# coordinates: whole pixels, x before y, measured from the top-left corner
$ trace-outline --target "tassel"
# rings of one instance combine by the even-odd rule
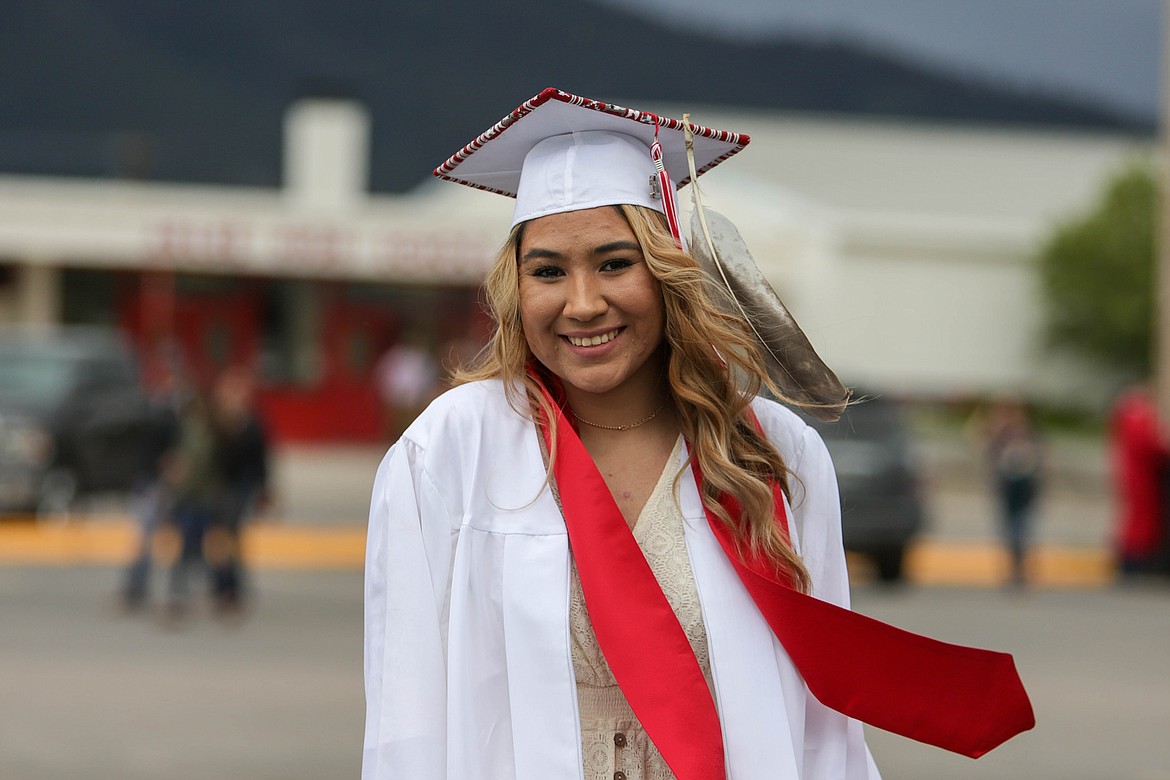
[[[659,120],[655,116],[655,132],[654,141],[651,147],[651,155],[657,174],[657,191],[663,202],[664,210],[671,233],[679,247],[685,251],[687,247],[682,234],[675,188],[664,165],[662,148],[659,138]]]

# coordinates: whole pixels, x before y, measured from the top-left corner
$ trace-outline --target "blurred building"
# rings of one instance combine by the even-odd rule
[[[1058,224],[1094,206],[1112,177],[1128,164],[1151,159],[1155,142],[1121,134],[867,119],[788,116],[759,112],[692,114],[700,122],[747,131],[753,140],[743,153],[701,180],[706,205],[732,217],[758,261],[828,363],[850,384],[913,398],[968,399],[1004,391],[1083,408],[1100,408],[1117,387],[1118,377],[1046,349],[1043,332],[1044,304],[1035,262],[1039,251]]]
[[[440,359],[446,343],[482,336],[486,326],[477,287],[501,239],[509,206],[453,187],[426,188],[411,197],[371,197],[365,190],[369,120],[360,106],[347,101],[311,101],[295,105],[286,116],[285,187],[278,191],[101,180],[74,180],[0,176],[0,323],[110,325],[123,331],[138,348],[146,374],[180,354],[184,369],[196,383],[206,383],[219,367],[249,364],[261,374],[263,411],[277,438],[285,440],[370,439],[380,435],[382,410],[370,377],[379,356],[407,333],[419,334]]]
[[[484,336],[487,326],[477,288],[510,220],[511,201],[436,182],[399,197],[367,193],[368,121],[359,104],[333,100],[300,102],[287,112],[284,187],[279,191],[139,182],[0,176],[0,323],[101,323],[120,328],[138,346],[145,368],[178,352],[199,380],[228,364],[253,364],[262,377],[264,411],[278,439],[374,439],[380,430],[380,408],[369,374],[378,357],[406,332],[421,332],[439,355],[445,343]],[[889,392],[950,398],[1008,389],[1057,398],[1103,392],[1095,372],[1045,355],[1039,333],[1042,311],[1031,258],[1058,220],[1090,205],[1110,175],[1134,155],[1149,154],[1149,144],[1119,136],[711,111],[691,110],[697,122],[745,130],[754,138],[746,151],[702,180],[707,205],[729,215],[822,354],[846,381]]]

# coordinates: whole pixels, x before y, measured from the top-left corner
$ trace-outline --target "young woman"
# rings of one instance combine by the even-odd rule
[[[636,131],[614,130],[613,114],[569,101],[542,115],[552,129],[517,125],[515,112],[497,137],[521,145],[486,167],[520,171],[514,225],[489,274],[485,290],[497,326],[489,346],[457,387],[434,401],[389,451],[377,475],[370,518],[366,598],[367,717],[363,778],[662,780],[668,778],[878,778],[858,721],[821,703],[809,690],[817,673],[794,660],[859,648],[785,645],[778,604],[789,597],[847,614],[848,594],[834,472],[819,436],[784,406],[757,396],[768,373],[745,321],[720,312],[708,293],[705,275],[670,227],[677,222],[648,180],[655,175],[643,114]],[[818,684],[830,702],[843,697]]]

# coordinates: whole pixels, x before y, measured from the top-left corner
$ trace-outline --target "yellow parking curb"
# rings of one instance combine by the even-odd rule
[[[129,562],[140,541],[137,529],[130,519],[118,517],[101,517],[61,522],[25,519],[0,522],[0,564],[15,565],[120,565]],[[311,527],[256,522],[246,530],[243,541],[245,558],[250,566],[263,569],[361,569],[364,562],[365,526],[346,525]]]
[[[139,541],[134,521],[122,516],[89,517],[59,522],[40,522],[30,519],[0,521],[0,565],[123,565],[129,561]],[[247,564],[258,569],[314,570],[361,570],[364,562],[365,525],[305,526],[256,521],[247,529],[243,542]],[[1005,552],[996,544],[983,540],[922,540],[909,551],[906,563],[907,580],[915,584],[930,586],[998,587],[1007,580],[1008,564]],[[1030,580],[1034,586],[1057,588],[1098,587],[1110,584],[1115,577],[1109,552],[1097,547],[1039,547],[1030,560]],[[850,571],[859,582],[873,578],[865,560],[849,555]]]
[[[0,563],[17,564],[69,565],[76,564],[107,564],[127,561],[138,536],[132,523],[122,519],[109,519],[76,521],[48,520],[39,522],[32,518],[9,518],[0,523]]]
[[[924,584],[949,584],[957,579],[966,585],[999,586],[1008,580],[1010,573],[1010,559],[1004,547],[988,542],[932,542],[919,545],[912,550],[907,563],[915,581]],[[1028,577],[1033,584],[1046,587],[1099,587],[1113,583],[1116,576],[1113,559],[1109,552],[1101,548],[1039,547],[1030,557],[1027,564]]]

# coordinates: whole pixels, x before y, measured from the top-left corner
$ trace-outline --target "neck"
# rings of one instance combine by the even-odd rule
[[[611,428],[633,428],[657,422],[660,417],[666,416],[669,396],[664,379],[654,376],[648,382],[625,386],[603,394],[586,393],[569,387],[565,387],[565,399],[568,405],[567,413],[579,421],[586,421],[580,427],[588,426],[600,430]]]
[[[569,401],[568,415],[583,425],[600,430],[628,430],[648,425],[666,414],[667,402],[665,397],[651,399],[651,403],[627,405],[599,405],[574,403]]]
[[[664,400],[655,410],[648,415],[640,419],[630,423],[614,425],[610,425],[596,422],[589,420],[581,416],[577,413],[571,411],[572,416],[579,422],[590,427],[605,430],[611,430],[620,432],[639,428],[655,419],[666,406],[666,402]]]

